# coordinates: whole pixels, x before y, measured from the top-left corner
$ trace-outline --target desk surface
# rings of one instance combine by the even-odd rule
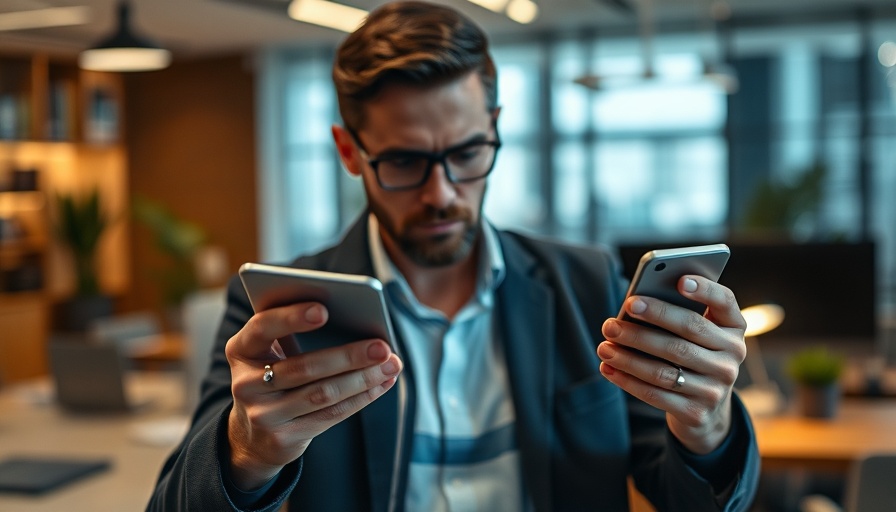
[[[4,388],[0,394],[0,460],[14,455],[29,456],[60,456],[91,459],[103,458],[112,462],[109,470],[83,479],[44,495],[34,496],[0,493],[0,510],[19,511],[135,511],[144,509],[162,464],[184,432],[188,420],[183,410],[184,382],[181,374],[170,372],[132,374],[128,378],[128,391],[137,399],[150,398],[154,403],[145,410],[119,415],[74,415],[66,413],[48,401],[50,385],[46,379]]]
[[[758,444],[764,469],[797,468],[846,472],[851,463],[864,455],[875,452],[896,452],[896,399],[858,399],[848,398],[841,403],[837,416],[832,419],[810,419],[790,414],[779,416],[754,418]]]

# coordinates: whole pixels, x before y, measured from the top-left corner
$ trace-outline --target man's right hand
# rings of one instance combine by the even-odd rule
[[[368,405],[391,388],[402,368],[402,362],[384,340],[365,340],[284,358],[275,348],[275,341],[295,333],[315,330],[327,322],[327,310],[320,303],[302,303],[268,310],[255,314],[238,333],[227,342],[225,353],[231,369],[234,404],[228,420],[228,435],[231,457],[231,479],[238,488],[248,491],[260,487],[277,474],[286,464],[295,460],[303,454],[313,438]],[[275,377],[266,383],[263,378],[265,365],[271,365]]]

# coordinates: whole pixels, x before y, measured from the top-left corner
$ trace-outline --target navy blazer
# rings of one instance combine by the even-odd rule
[[[685,462],[666,426],[665,413],[626,394],[600,374],[596,346],[603,338],[599,330],[604,320],[617,314],[625,289],[614,258],[602,249],[572,246],[503,231],[499,233],[507,274],[497,290],[497,305],[517,420],[516,426],[525,490],[531,507],[540,511],[589,510],[628,510],[627,477],[631,474],[639,490],[661,511],[748,510],[758,482],[759,458],[749,417],[735,396],[733,410],[736,436],[725,451],[729,466],[740,468],[726,503],[718,504],[712,486]],[[403,508],[415,399],[411,367],[406,367],[399,384],[366,408],[317,437],[299,460],[287,466],[254,510],[278,510],[288,497],[288,510],[385,511],[393,494],[399,509]],[[215,345],[210,372],[202,384],[202,397],[188,435],[164,465],[148,510],[221,510],[233,507],[223,482],[227,475],[218,461],[227,459],[226,419],[232,402],[229,370],[223,347],[253,314],[240,282],[235,276],[228,287],[228,306]],[[365,214],[337,245],[318,254],[297,259],[293,266],[336,272],[373,275]],[[399,392],[406,393],[407,400],[401,462],[395,466],[399,411]]]

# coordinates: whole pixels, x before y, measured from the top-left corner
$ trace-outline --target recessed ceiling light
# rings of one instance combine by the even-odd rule
[[[367,11],[338,3],[325,0],[292,0],[288,8],[288,15],[295,20],[318,25],[346,32],[351,32],[358,28],[367,16]]]
[[[0,13],[0,31],[26,30],[31,29],[87,24],[90,20],[90,9],[85,6],[75,6],[71,7],[62,7]]]

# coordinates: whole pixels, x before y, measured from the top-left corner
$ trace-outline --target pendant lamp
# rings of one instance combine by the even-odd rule
[[[162,69],[168,66],[171,60],[171,55],[169,51],[162,48],[147,38],[134,33],[129,24],[130,8],[128,2],[120,2],[118,6],[118,27],[115,33],[103,39],[91,48],[82,52],[79,57],[79,64],[81,68],[90,70],[123,72],[146,71]]]

